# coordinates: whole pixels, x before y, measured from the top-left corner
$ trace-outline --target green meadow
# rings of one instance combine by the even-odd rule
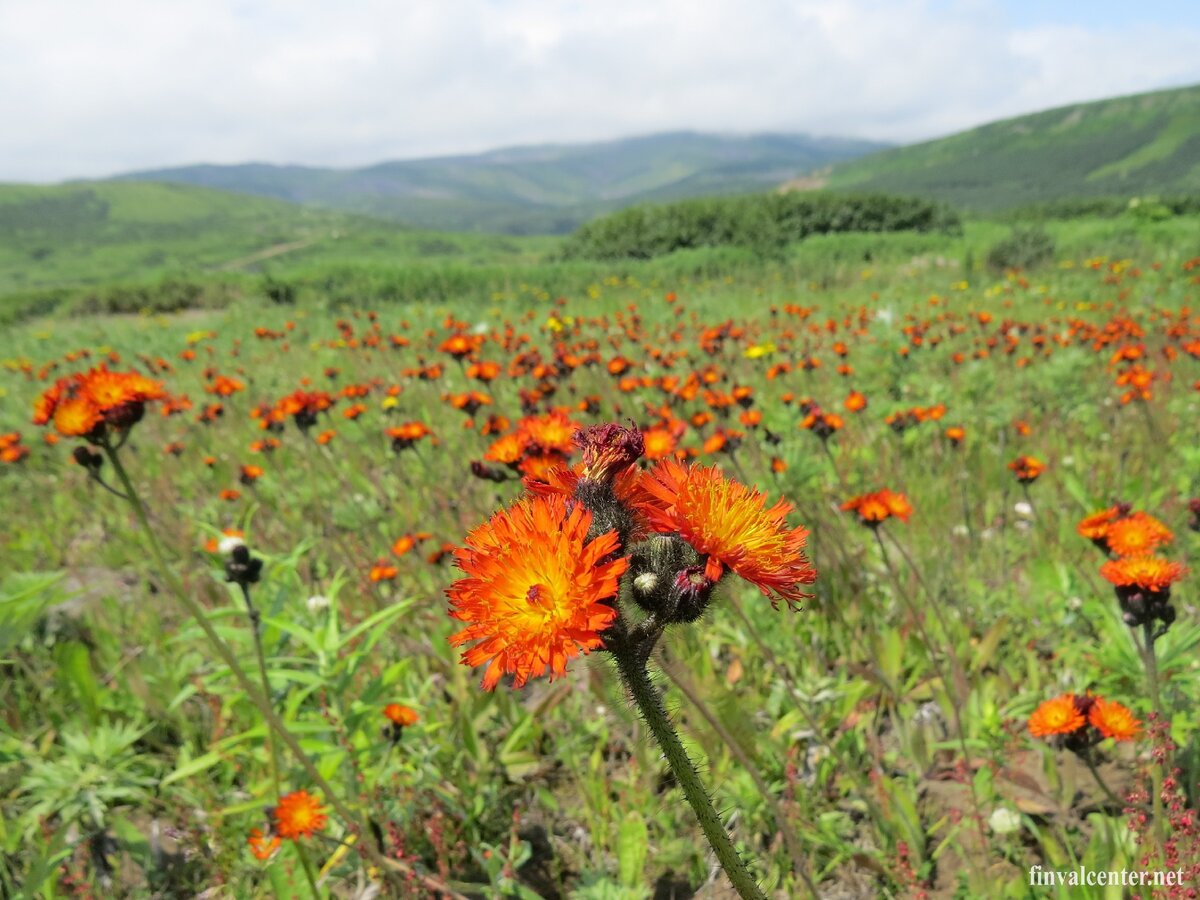
[[[817,576],[799,610],[778,605],[734,573],[720,579],[697,621],[667,626],[648,659],[653,684],[751,878],[768,897],[1030,897],[1029,869],[1199,869],[1195,824],[1200,684],[1194,574],[1169,586],[1174,621],[1130,626],[1102,565],[1117,558],[1077,531],[1083,517],[1122,503],[1163,523],[1153,555],[1195,568],[1200,526],[1200,318],[1196,311],[1200,219],[1138,213],[1044,221],[1015,269],[1011,222],[965,217],[957,230],[814,234],[801,241],[734,241],[645,258],[566,258],[563,239],[436,233],[201,189],[127,183],[1,190],[0,432],[19,458],[0,465],[0,672],[5,690],[0,728],[0,896],[70,896],[670,898],[732,896],[678,780],[603,647],[572,659],[561,676],[481,689],[482,670],[462,664],[447,599],[468,534],[523,495],[536,451],[505,464],[493,445],[555,415],[579,426],[611,422],[671,436],[671,454],[787,503]],[[35,403],[59,381],[101,365],[159,381],[166,396],[90,443],[52,419],[34,426]],[[1138,722],[1136,737],[1117,740],[1090,723],[1047,736],[1030,732],[1034,710],[1065,693],[1120,703]],[[905,495],[913,512],[871,523],[843,505],[882,488]],[[300,837],[288,836],[280,800],[304,790],[325,816]],[[263,566],[257,581],[239,580],[223,532],[231,531]],[[306,422],[285,402],[299,391],[329,401]],[[1110,898],[1109,889],[1055,887],[1036,896]],[[1021,456],[1040,464],[1035,479],[1016,477]],[[395,703],[416,715],[401,727],[385,712]],[[406,442],[394,430],[416,422],[425,433]],[[461,358],[446,348],[456,335],[471,346]],[[822,436],[813,415],[841,421]],[[644,617],[622,593],[623,617]]]

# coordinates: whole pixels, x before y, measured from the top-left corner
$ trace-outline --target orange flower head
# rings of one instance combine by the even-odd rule
[[[407,706],[397,703],[391,703],[386,705],[383,711],[384,716],[395,725],[399,727],[409,727],[415,725],[419,719],[418,715],[415,710]]]
[[[326,827],[327,817],[317,798],[311,795],[306,790],[299,790],[288,794],[281,798],[273,813],[276,831],[280,838],[296,840],[303,836],[310,836]]]
[[[1168,592],[1172,584],[1182,579],[1187,571],[1181,564],[1152,556],[1141,556],[1137,557],[1127,557],[1107,562],[1101,566],[1100,572],[1103,577],[1118,588],[1134,588],[1150,593],[1161,593]]]
[[[527,417],[518,422],[518,434],[528,443],[536,446],[544,451],[570,454],[574,448],[574,435],[579,426],[564,413],[557,410],[544,415]]]
[[[793,606],[809,596],[799,586],[814,583],[817,574],[803,552],[808,532],[802,527],[788,528],[786,518],[793,506],[783,500],[768,508],[765,494],[725,477],[717,466],[683,465],[665,458],[643,476],[642,487],[650,498],[639,505],[655,533],[676,533],[707,559],[704,574],[715,582],[728,569],[758,587],[776,605],[779,598]]]
[[[841,510],[846,511],[855,511],[861,524],[875,528],[891,516],[907,522],[911,516],[913,508],[905,495],[888,489],[882,490],[852,498],[841,505]]]
[[[619,579],[629,565],[625,558],[612,559],[619,545],[613,530],[588,542],[593,515],[580,503],[568,511],[565,496],[530,496],[499,512],[467,536],[464,547],[455,552],[458,567],[466,574],[447,589],[451,617],[469,624],[449,639],[452,646],[478,641],[461,655],[464,665],[488,664],[482,679],[483,689],[492,691],[503,675],[513,675],[516,688],[549,670],[552,679],[563,674],[571,657],[603,647],[602,634],[616,618],[616,608],[607,602],[617,593]]]
[[[673,454],[678,442],[676,436],[670,429],[663,427],[653,427],[644,431],[643,435],[646,458],[652,460],[661,459]]]
[[[1114,553],[1120,556],[1143,556],[1151,554],[1162,544],[1170,543],[1174,537],[1173,533],[1159,520],[1143,512],[1139,512],[1114,521],[1108,526],[1106,536],[1108,548]]]
[[[87,395],[77,395],[66,398],[56,406],[53,418],[54,426],[58,433],[66,437],[87,437],[96,433],[103,427],[103,416],[101,411]]]
[[[1105,541],[1108,533],[1109,526],[1124,514],[1121,505],[1115,505],[1107,509],[1096,512],[1083,518],[1077,525],[1077,533],[1084,538],[1097,542]]]
[[[891,514],[888,506],[877,492],[854,497],[840,505],[843,511],[854,511],[859,517],[860,523],[871,527],[876,527],[888,518]]]
[[[520,435],[515,433],[500,436],[495,440],[484,454],[484,459],[515,467],[520,461],[526,446]]]
[[[395,579],[398,574],[398,568],[381,559],[373,565],[369,572],[369,577],[372,582],[389,581]]]
[[[1045,464],[1034,457],[1022,455],[1008,464],[1008,468],[1014,472],[1019,482],[1025,484],[1031,483],[1036,480],[1045,469]]]
[[[523,457],[516,468],[524,477],[537,481],[546,481],[552,471],[565,465],[566,461],[565,457],[557,453],[536,453]]]
[[[1069,735],[1086,726],[1087,721],[1077,705],[1077,699],[1074,694],[1066,693],[1041,703],[1028,720],[1029,731],[1036,737],[1047,737],[1057,735]]]
[[[1088,713],[1088,722],[1106,738],[1112,738],[1118,741],[1132,740],[1140,734],[1142,723],[1136,719],[1131,711],[1120,703],[1097,697],[1093,702]]]
[[[905,495],[888,489],[878,492],[882,501],[886,505],[891,516],[907,523],[914,509]]]
[[[254,856],[261,861],[269,859],[278,849],[281,844],[281,838],[274,834],[264,834],[261,829],[256,827],[251,830],[248,837],[248,844]]]

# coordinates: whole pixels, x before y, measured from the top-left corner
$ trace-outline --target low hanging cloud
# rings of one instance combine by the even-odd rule
[[[727,132],[798,131],[908,142],[933,137],[1002,117],[1083,100],[1200,81],[1200,26],[1167,22],[1117,26],[1012,25],[1001,1],[757,0],[611,0],[593,4],[526,0],[444,0],[429,4],[375,0],[204,0],[43,0],[39,3],[0,2],[0,118],[7,126],[0,148],[0,180],[52,180],[195,162],[267,161],[343,166],[528,143],[592,140],[686,128]]]

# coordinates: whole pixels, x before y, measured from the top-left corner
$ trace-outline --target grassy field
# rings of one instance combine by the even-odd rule
[[[0,334],[0,433],[12,432],[0,470],[0,678],[1,895],[290,897],[419,896],[630,898],[731,896],[679,782],[604,649],[571,660],[562,677],[482,690],[483,669],[461,665],[445,590],[461,578],[453,551],[556,458],[581,459],[560,440],[572,423],[635,422],[655,449],[790,502],[817,576],[798,611],[728,574],[697,622],[671,625],[650,654],[650,673],[751,876],[768,896],[1112,897],[1111,888],[1030,887],[1029,869],[1182,869],[1196,887],[1200,633],[1192,575],[1173,585],[1174,622],[1160,635],[1127,625],[1103,565],[1109,556],[1076,530],[1081,518],[1123,502],[1162,521],[1174,537],[1157,554],[1193,566],[1198,551],[1200,323],[1196,310],[1200,221],[1184,219],[1050,222],[1056,256],[1036,272],[988,273],[983,260],[1008,227],[968,221],[963,235],[839,235],[810,239],[772,260],[729,248],[616,265],[551,263],[551,244],[440,269],[442,289],[432,291],[428,263],[372,263],[369,238],[358,261],[282,254],[271,276],[293,292],[273,303],[259,274],[232,281],[227,306],[157,315],[27,315]],[[101,364],[159,380],[167,394],[89,445],[62,419],[34,427],[35,402],[60,379]],[[1030,715],[1065,691],[1124,704],[1142,725],[1132,740],[1103,739],[1093,724],[1035,737]],[[871,528],[846,502],[885,488],[912,504]],[[253,584],[221,539],[234,529],[263,568]],[[321,803],[295,838],[297,790]],[[261,248],[260,234],[201,262]],[[1018,458],[1033,457],[1045,468],[1019,481]],[[623,592],[622,622],[642,617]],[[521,585],[533,606],[541,587]]]

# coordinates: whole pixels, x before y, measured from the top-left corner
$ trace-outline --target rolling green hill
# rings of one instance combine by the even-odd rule
[[[1200,85],[1069,106],[993,123],[938,140],[885,151],[835,165],[821,187],[920,194],[943,200],[968,210],[987,211],[1069,197],[1130,196],[1200,192]]]
[[[533,234],[565,233],[595,215],[640,202],[765,190],[785,180],[836,161],[880,149],[881,144],[855,140],[780,134],[734,137],[682,132],[601,143],[520,147],[474,155],[391,162],[364,168],[343,170],[257,164],[223,166],[205,165],[132,173],[122,179],[190,184],[258,195],[378,217],[440,230]]]
[[[361,216],[309,208],[278,200],[191,186],[111,181],[52,186],[0,185],[0,294],[25,293],[67,285],[96,285],[114,282],[145,282],[160,278],[199,272],[285,270],[328,262],[349,263],[364,261],[388,264],[425,260],[468,263],[539,257],[541,242],[490,235],[447,235],[415,230]]]

